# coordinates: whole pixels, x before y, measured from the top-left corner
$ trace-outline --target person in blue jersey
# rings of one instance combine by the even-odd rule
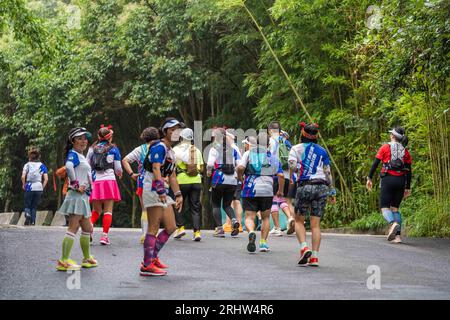
[[[143,130],[140,137],[145,143],[144,143],[137,147],[125,157],[122,161],[122,165],[124,169],[129,175],[132,179],[136,181],[137,186],[136,193],[139,199],[141,207],[141,223],[142,233],[140,241],[143,245],[148,228],[148,223],[147,212],[143,204],[142,199],[143,187],[143,183],[145,172],[143,165],[146,156],[149,148],[155,141],[159,140],[159,132],[157,128],[153,127],[148,127]],[[138,166],[138,173],[134,172],[131,166],[133,162],[137,162]]]
[[[288,222],[287,225],[287,234],[292,234],[295,230],[295,222],[293,216],[292,218],[293,213],[288,203],[287,197],[289,196],[290,176],[288,159],[290,150],[292,146],[288,139],[288,135],[285,131],[281,130],[281,124],[277,121],[271,121],[268,126],[268,132],[270,136],[269,147],[270,152],[280,161],[283,171],[285,182],[282,196],[280,197],[274,196],[273,202],[271,210],[272,219],[274,223],[274,227],[269,234],[275,236],[283,236],[279,221],[279,208],[285,214]],[[278,188],[278,180],[277,176],[274,176],[274,193],[275,195]]]
[[[30,147],[28,154],[28,162],[24,165],[21,178],[22,182],[22,187],[25,192],[24,201],[25,205],[24,212],[26,218],[25,225],[35,225],[37,208],[40,202],[44,190],[48,182],[48,169],[40,160],[40,151],[34,147]]]
[[[93,207],[91,219],[92,224],[95,225],[103,211],[103,219],[102,221],[103,233],[100,239],[101,245],[110,245],[109,232],[112,222],[112,218],[114,202],[120,202],[121,196],[116,179],[116,175],[120,178],[122,178],[121,154],[117,146],[112,143],[113,135],[113,131],[111,126],[106,127],[102,125],[98,132],[98,140],[90,147],[86,157],[92,168],[92,181],[93,179],[92,192],[90,197]]]
[[[261,230],[261,238],[259,244],[259,248],[260,252],[267,252],[270,250],[267,242],[270,226],[270,213],[274,196],[273,183],[273,178],[276,174],[279,180],[279,185],[276,194],[279,198],[283,194],[284,182],[284,177],[282,168],[280,162],[276,156],[272,155],[268,149],[268,137],[267,132],[261,132],[258,136],[256,145],[251,145],[250,150],[245,152],[238,167],[238,179],[243,181],[243,187],[241,195],[245,212],[245,223],[247,232],[249,232],[249,241],[246,249],[251,253],[256,252],[256,246],[255,219],[258,211],[260,211],[262,219]]]
[[[177,210],[181,211],[183,203],[183,199],[176,175],[176,157],[171,145],[179,140],[181,130],[185,125],[174,118],[167,118],[163,123],[159,131],[161,139],[156,141],[151,145],[145,158],[143,166],[145,171],[142,197],[144,206],[147,210],[148,226],[148,230],[143,244],[144,252],[143,260],[140,266],[140,276],[164,276],[168,273],[165,269],[169,266],[162,263],[159,258],[159,252],[167,242],[172,234],[176,229],[176,223],[173,204]],[[175,201],[168,193],[169,185],[174,195]],[[165,229],[158,233],[161,222]],[[164,181],[168,181],[168,186]]]
[[[66,160],[65,164],[67,176],[69,180],[69,184],[68,191],[63,203],[57,212],[68,217],[68,228],[62,243],[62,254],[56,268],[60,271],[75,270],[79,270],[81,267],[88,268],[96,267],[98,263],[93,256],[90,255],[90,235],[93,229],[90,219],[91,213],[89,198],[92,183],[91,168],[83,153],[86,149],[91,135],[85,128],[77,127],[70,130],[68,137],[65,153]],[[81,226],[82,232],[80,239],[80,244],[83,255],[83,260],[81,266],[69,257],[74,243],[76,234]]]
[[[236,219],[235,213],[231,206],[234,196],[235,190],[237,186],[237,179],[235,173],[236,168],[241,158],[239,150],[234,144],[234,137],[227,133],[225,129],[221,128],[217,128],[214,133],[214,144],[209,152],[207,162],[207,176],[211,178],[213,216],[216,226],[214,234],[215,237],[225,237],[225,234],[222,223],[221,206],[226,214],[231,220],[232,229],[231,236],[235,236],[239,234],[240,223]]]
[[[295,227],[297,236],[300,246],[300,258],[298,264],[301,266],[319,266],[318,256],[321,240],[320,222],[323,217],[328,197],[331,197],[331,203],[335,203],[335,198],[336,192],[333,186],[333,181],[330,164],[330,159],[326,150],[317,143],[319,131],[317,124],[300,123],[301,129],[301,134],[300,143],[292,147],[289,155],[289,159],[291,176],[299,164],[300,166],[297,181],[297,187],[295,203]],[[308,246],[306,240],[305,217],[308,213],[310,216],[310,221],[312,236],[312,251]]]

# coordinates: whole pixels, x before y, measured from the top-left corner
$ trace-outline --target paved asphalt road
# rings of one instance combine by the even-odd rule
[[[268,239],[272,252],[251,255],[246,252],[247,234],[241,234],[236,238],[217,239],[212,237],[212,231],[203,232],[204,239],[198,243],[191,241],[187,236],[181,240],[170,240],[160,255],[162,261],[170,265],[168,277],[139,277],[138,267],[142,257],[142,247],[138,242],[139,230],[112,229],[110,237],[113,245],[106,247],[98,245],[99,231],[96,231],[96,240],[91,250],[101,264],[98,268],[80,271],[81,289],[68,290],[67,283],[70,275],[55,270],[56,262],[60,255],[64,228],[34,227],[11,228],[0,227],[0,299],[205,299],[249,299],[253,300],[292,299],[450,299],[450,239],[405,239],[405,244],[397,245],[388,244],[384,237],[376,236],[336,235],[327,234],[323,236],[319,268],[302,268],[297,266],[298,245],[294,235]],[[379,266],[381,274],[381,289],[368,290],[367,285],[367,268],[372,265]],[[82,255],[77,240],[71,257],[79,262]]]

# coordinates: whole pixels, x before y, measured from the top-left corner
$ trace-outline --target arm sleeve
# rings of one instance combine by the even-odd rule
[[[77,179],[74,168],[75,169],[79,164],[79,160],[77,154],[73,152],[69,152],[68,157],[67,155],[66,165],[65,163],[67,175],[71,181],[73,181],[77,180]]]
[[[76,180],[76,177],[74,167],[74,163],[71,161],[67,161],[65,165],[66,169],[66,171],[67,175],[71,182]]]
[[[115,147],[111,150],[113,151],[114,159],[114,170],[116,174],[119,174],[123,172],[123,171],[121,163],[121,156],[120,152],[118,148]]]
[[[406,189],[410,189],[411,187],[412,171],[411,164],[405,164],[405,168],[409,170],[407,171],[406,176]]]
[[[406,150],[405,156],[406,154],[405,163],[405,168],[408,170],[406,176],[406,189],[410,189],[411,188],[412,170],[412,159],[410,154],[408,150]]]
[[[214,167],[214,165],[217,159],[217,150],[215,148],[211,148],[209,152],[207,163],[207,166],[210,167]]]
[[[368,177],[371,179],[372,179],[375,172],[377,168],[381,161],[379,158],[375,158],[371,167]]]

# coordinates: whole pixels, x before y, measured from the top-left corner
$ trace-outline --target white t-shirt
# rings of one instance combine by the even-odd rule
[[[210,149],[208,157],[207,166],[212,169],[211,183],[213,187],[220,185],[237,185],[237,176],[236,171],[232,174],[225,174],[219,169],[223,162],[223,152],[219,151],[217,148],[221,149],[223,147],[220,145],[214,147]],[[232,162],[236,169],[239,164],[241,159],[241,155],[238,147],[234,144],[230,147],[232,147],[233,151]]]
[[[25,175],[26,177],[25,191],[43,191],[42,178],[43,174],[47,174],[48,170],[46,166],[41,162],[29,162],[24,165],[22,175]]]

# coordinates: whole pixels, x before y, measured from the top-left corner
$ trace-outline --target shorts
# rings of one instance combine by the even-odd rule
[[[283,191],[283,196],[286,197],[289,193],[289,189],[290,181],[289,179],[285,179],[285,181]],[[276,195],[278,191],[279,186],[278,181],[278,179],[274,179],[273,188],[274,195]]]
[[[399,208],[404,196],[405,187],[406,183],[406,176],[398,176],[386,175],[381,178],[380,185],[381,189],[380,202],[380,208],[391,208],[389,207]]]
[[[305,216],[307,213],[311,216],[322,218],[325,212],[329,188],[326,184],[318,184],[316,185],[307,185],[299,186],[296,193],[295,204],[295,214]]]
[[[273,198],[274,197],[256,197],[254,198],[242,198],[242,204],[243,210],[248,211],[252,211],[256,212],[260,211],[262,212],[270,210],[272,206]]]
[[[152,191],[144,190],[142,196],[143,204],[144,208],[159,207],[164,207],[164,204],[160,201],[159,196],[156,191]],[[175,202],[171,196],[167,194],[166,197],[166,202],[167,206],[176,204],[175,203]]]

